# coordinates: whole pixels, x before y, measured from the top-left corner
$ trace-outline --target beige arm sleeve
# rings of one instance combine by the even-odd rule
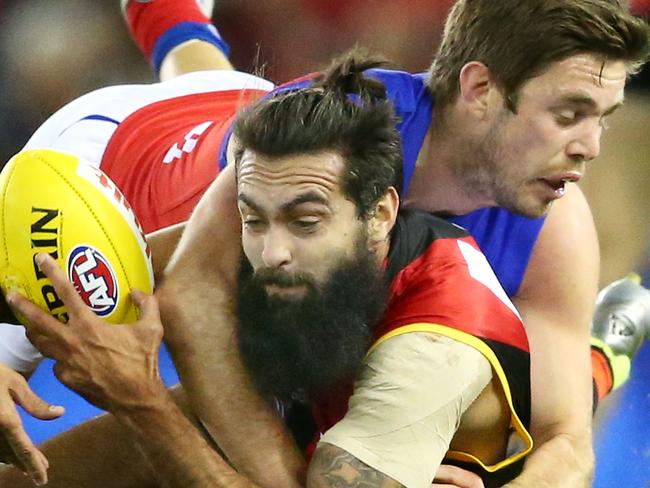
[[[354,389],[346,416],[323,436],[320,440],[345,450],[374,469],[398,481],[407,488],[428,488],[448,448],[463,413],[491,380],[492,370],[488,361],[475,349],[452,339],[425,332],[401,334],[385,341],[366,358]]]

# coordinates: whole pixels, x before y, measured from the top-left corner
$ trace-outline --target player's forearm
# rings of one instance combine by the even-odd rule
[[[169,346],[180,374],[182,383],[193,409],[213,438],[236,468],[264,486],[295,486],[303,466],[303,462],[283,424],[266,402],[255,392],[240,361],[232,327],[232,317],[225,317],[228,304],[223,304],[220,315],[203,315],[195,312],[201,310],[209,310],[221,300],[215,290],[206,291],[198,301],[196,295],[186,298],[182,292],[172,293],[180,306],[174,306],[171,300],[166,300],[165,320],[180,324],[169,337]],[[191,307],[180,305],[190,303]]]
[[[186,222],[172,225],[147,234],[146,238],[151,252],[151,257],[154,274],[154,281],[157,287],[161,285],[164,275],[164,271],[182,235]]]
[[[537,488],[590,488],[594,466],[594,456],[591,443],[591,432],[587,429],[584,434],[577,436],[557,435],[541,445],[527,458],[522,472],[516,479],[504,486],[504,488],[527,488],[533,486]]]
[[[217,488],[222,487],[247,488],[256,486],[235,471],[217,454],[184,415],[161,385],[159,392],[149,395],[146,403],[136,408],[116,408],[112,413],[134,438],[148,460],[152,465],[160,483],[170,488]]]
[[[515,298],[515,304],[519,310],[525,324],[531,352],[531,429],[537,448],[526,462],[524,472],[510,488],[526,486],[555,487],[588,487],[594,462],[591,441],[592,405],[592,386],[589,344],[589,328],[597,291],[599,263],[598,239],[589,207],[579,188],[573,185],[567,188],[566,197],[554,204],[545,222],[532,254],[524,280]],[[580,241],[581,245],[578,249],[573,243]]]

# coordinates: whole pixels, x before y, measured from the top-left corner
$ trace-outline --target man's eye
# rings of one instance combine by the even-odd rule
[[[263,221],[261,219],[255,218],[245,218],[244,220],[243,218],[243,223],[246,228],[252,228],[252,229],[261,227],[263,225]]]
[[[557,121],[560,125],[564,125],[567,126],[572,124],[577,121],[579,116],[576,112],[570,111],[564,111],[556,113],[555,117]]]
[[[298,219],[294,221],[294,225],[300,230],[305,231],[314,230],[317,225],[319,224],[320,220],[316,218],[304,218],[302,219]]]

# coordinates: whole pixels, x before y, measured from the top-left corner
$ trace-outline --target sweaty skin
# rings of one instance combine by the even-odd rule
[[[427,164],[435,155],[441,161],[453,161],[450,150],[458,153],[458,160],[472,161],[472,153],[462,154],[459,148],[473,148],[462,141],[430,135],[426,154],[421,158],[410,199],[411,204],[432,210],[467,211],[477,204],[490,204],[491,199],[507,198],[507,202],[532,215],[546,211],[552,201],[563,198],[555,203],[531,258],[529,269],[515,299],[526,321],[527,330],[532,343],[533,429],[538,445],[544,445],[528,460],[522,480],[546,479],[549,474],[555,474],[571,487],[588,477],[593,462],[589,444],[591,381],[587,381],[589,366],[585,345],[594,296],[598,255],[591,216],[579,190],[561,182],[575,181],[583,171],[584,162],[597,156],[602,119],[620,104],[626,72],[622,64],[602,62],[587,55],[575,56],[551,67],[551,69],[521,88],[518,115],[505,115],[496,90],[483,90],[487,78],[479,65],[468,66],[463,75],[460,109],[449,117],[449,129],[455,124],[476,129],[467,135],[475,140],[477,136],[490,134],[495,141],[493,172],[506,184],[490,191],[474,193],[476,201],[467,198],[462,181],[453,180],[466,171],[448,169],[455,165]],[[236,465],[250,466],[274,481],[285,476],[294,479],[300,471],[301,461],[280,429],[262,427],[264,421],[275,422],[273,413],[257,414],[256,422],[249,422],[255,411],[218,414],[216,420],[209,422],[217,398],[199,392],[193,401],[208,429],[222,438]],[[201,316],[183,331],[168,331],[168,336],[176,337],[177,358],[185,348],[210,356],[215,351],[186,338],[198,329],[200,338],[216,334],[212,320],[200,327]],[[193,272],[189,268],[178,272],[190,286],[222,279],[228,284],[227,264],[207,280],[208,259]],[[279,452],[285,449],[277,462],[271,462],[258,442],[241,445],[242,439],[254,439],[255,432],[271,432],[264,442],[275,445],[269,452]],[[191,390],[202,381],[213,384],[207,388],[219,388],[208,373],[202,379],[192,366],[181,367],[181,374]],[[418,182],[431,181],[430,177],[449,182],[435,187],[453,190],[436,195],[434,187],[418,189]],[[233,393],[224,409],[229,409],[247,394],[240,390]],[[499,181],[490,180],[489,175],[474,182],[478,188],[495,186]],[[565,476],[561,468],[551,472],[543,467],[552,464],[576,474],[577,480]],[[253,433],[249,437],[236,414],[243,413]],[[564,366],[553,378],[563,378],[561,384],[555,385],[547,372]],[[223,375],[225,383],[236,377],[237,365],[229,375]],[[571,279],[558,284],[559,270]],[[228,344],[229,333],[223,329],[221,343]],[[546,136],[530,140],[529,134],[536,131]],[[567,378],[565,366],[577,373]],[[223,301],[228,299],[217,293],[211,297]],[[531,164],[512,164],[515,158]],[[264,412],[266,406],[258,401],[259,412]],[[254,398],[241,403],[255,406]],[[559,91],[556,89],[558,79],[564,81]],[[227,243],[227,232],[218,237]],[[176,262],[192,263],[179,256]],[[182,67],[170,75],[173,76],[182,72]],[[224,415],[231,420],[219,423]],[[581,242],[580,250],[571,244]],[[466,124],[469,116],[476,123]],[[227,429],[238,429],[233,436]],[[193,385],[192,374],[199,378]],[[214,226],[207,219],[206,228]],[[169,288],[174,293],[172,277]],[[217,251],[210,256],[219,259]],[[194,51],[201,43],[192,45]]]
[[[602,61],[590,55],[577,55],[555,64],[541,75],[525,83],[520,92],[517,115],[504,114],[504,104],[485,67],[469,65],[461,77],[461,93],[455,106],[445,112],[446,122],[441,128],[434,123],[420,157],[407,203],[426,210],[463,213],[483,205],[497,203],[497,196],[524,213],[539,215],[554,205],[532,254],[529,267],[515,301],[522,314],[531,343],[533,404],[532,427],[538,448],[529,458],[520,479],[508,485],[514,487],[532,480],[555,476],[554,486],[588,486],[593,466],[591,443],[591,380],[588,347],[589,323],[597,289],[599,258],[596,234],[588,207],[579,189],[572,184],[584,172],[584,163],[598,156],[602,120],[621,104],[626,74],[624,63]],[[501,178],[497,182],[487,174],[484,181],[497,187],[476,193],[471,200],[458,176],[464,172],[451,169],[475,157],[476,142],[491,131],[495,139],[493,168]],[[540,138],[531,142],[530,131],[539,132]],[[195,240],[194,245],[207,252],[206,246]],[[428,185],[428,181],[439,181],[437,186]],[[562,374],[552,374],[558,368],[562,368]]]
[[[134,299],[140,308],[141,319],[131,327],[108,327],[85,307],[72,286],[51,259],[39,254],[37,263],[52,280],[58,292],[69,308],[70,322],[64,326],[17,295],[7,297],[30,322],[28,328],[38,347],[57,360],[57,374],[61,380],[97,405],[109,410],[131,432],[138,438],[157,474],[174,486],[258,486],[230,469],[188,423],[168,396],[157,374],[156,356],[161,336],[161,327],[154,299],[135,293]],[[355,205],[342,194],[340,181],[343,164],[341,157],[331,153],[291,156],[272,162],[253,154],[244,153],[239,174],[238,198],[244,231],[242,239],[247,256],[254,269],[266,266],[279,267],[292,272],[312,272],[317,282],[323,280],[327,269],[335,266],[331,259],[353,249],[360,223]],[[306,486],[338,486],[341,481],[350,486],[402,486],[394,480],[362,463],[341,449],[327,445],[318,449],[310,468]],[[379,201],[364,227],[368,233],[367,241],[381,262],[387,254],[389,233],[395,221],[399,200],[392,187]],[[447,469],[446,479],[457,479],[459,471]],[[170,442],[177,448],[170,453],[168,446]],[[159,232],[156,241],[166,243]]]

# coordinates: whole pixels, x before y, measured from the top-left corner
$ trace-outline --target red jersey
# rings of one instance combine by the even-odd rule
[[[426,331],[450,337],[477,349],[488,359],[501,383],[511,410],[511,426],[525,444],[524,449],[498,464],[484,467],[490,472],[512,463],[530,451],[532,440],[526,429],[530,420],[530,385],[529,346],[521,318],[498,282],[486,259],[471,236],[463,229],[424,212],[409,210],[401,210],[392,236],[386,271],[390,282],[390,296],[384,317],[375,330],[375,342],[370,351],[383,341],[400,334]],[[318,432],[308,451],[310,456],[320,436],[346,415],[353,385],[341,385],[340,389],[322,397],[312,403],[312,411]],[[478,463],[476,458],[466,453],[449,453],[449,458]]]
[[[120,188],[133,208],[146,233],[187,220],[202,195],[220,171],[219,158],[225,138],[228,134],[237,111],[266,93],[265,91],[243,89],[188,95],[155,102],[136,111],[121,122],[109,142],[101,162],[101,167]]]

